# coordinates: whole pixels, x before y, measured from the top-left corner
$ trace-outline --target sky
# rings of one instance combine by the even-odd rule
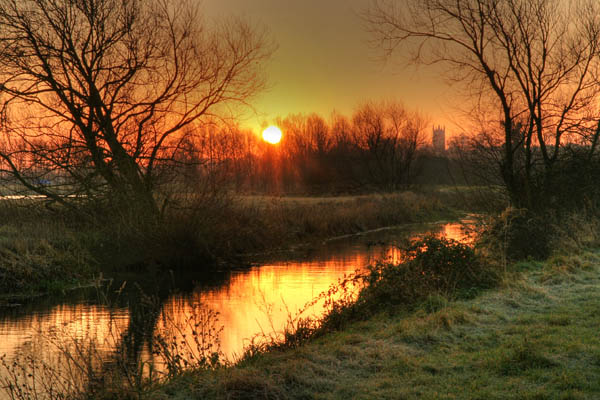
[[[256,97],[253,104],[257,112],[248,114],[242,124],[257,131],[259,127],[273,122],[276,117],[300,113],[307,114],[315,112],[327,118],[333,110],[349,116],[358,105],[370,100],[398,100],[411,110],[418,110],[426,116],[431,125],[446,125],[448,137],[459,128],[453,125],[452,89],[441,77],[439,72],[429,67],[407,66],[401,54],[391,60],[383,61],[380,53],[369,41],[370,37],[358,15],[368,4],[370,0],[200,0],[205,17],[217,19],[233,15],[240,16],[267,29],[277,45],[277,49],[266,66],[268,88]]]

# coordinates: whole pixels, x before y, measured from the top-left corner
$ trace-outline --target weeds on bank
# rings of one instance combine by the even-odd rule
[[[584,271],[575,269],[570,273],[577,281],[549,285],[538,280],[537,271],[531,269],[523,278],[523,287],[483,293],[475,299],[450,301],[439,296],[433,296],[416,305],[413,312],[390,316],[385,313],[378,313],[367,320],[347,324],[345,328],[314,341],[307,346],[291,351],[265,354],[229,371],[218,371],[214,378],[201,375],[194,386],[195,394],[209,398],[287,398],[292,399],[315,398],[335,399],[346,398],[423,398],[427,399],[444,398],[470,399],[475,398],[570,398],[593,399],[600,394],[598,359],[600,343],[597,333],[600,289],[596,264],[588,282],[577,278]],[[235,381],[235,395],[228,391],[230,379]],[[536,263],[542,269],[544,264]]]
[[[391,315],[411,310],[419,322],[411,325],[401,323],[396,326],[396,336],[405,343],[422,348],[431,347],[441,340],[442,334],[469,322],[478,311],[448,308],[449,300],[471,298],[480,291],[498,284],[504,272],[482,256],[480,251],[454,241],[432,237],[426,237],[408,246],[404,263],[399,265],[377,264],[364,273],[357,273],[346,278],[318,299],[325,303],[325,316],[320,320],[305,318],[291,318],[282,333],[251,343],[240,365],[252,365],[251,361],[270,351],[297,348],[327,332],[337,331],[351,323],[386,313]],[[143,363],[134,364],[130,372],[120,372],[121,379],[112,380],[107,396],[124,395],[137,398],[151,394],[156,383],[186,375],[189,370],[222,371],[223,361],[211,343],[197,340],[198,335],[208,338],[218,335],[218,329],[203,329],[217,315],[206,315],[206,320],[191,322],[178,330],[166,330],[154,337],[155,356],[166,360],[166,368],[160,371]],[[536,340],[514,346],[494,359],[492,370],[500,376],[515,376],[533,371],[553,369],[558,366]],[[253,394],[262,398],[281,398],[287,395],[279,389],[277,380],[262,373],[258,379],[250,369],[226,369],[228,376],[221,385],[222,394],[229,398],[247,398]],[[597,260],[585,254],[569,257],[555,254],[548,262],[543,264],[530,260],[521,262],[515,267],[534,271],[540,267],[551,276],[563,275],[569,277]],[[445,373],[449,370],[427,363],[417,364],[408,359],[397,367],[407,375],[422,369],[431,375]],[[548,323],[554,327],[570,326],[570,319],[556,318]],[[522,308],[518,299],[504,299],[503,307]],[[305,383],[295,381],[292,372],[285,383],[301,387]],[[540,292],[535,294],[535,301],[542,301],[547,294]],[[491,336],[484,339],[492,343],[499,343],[499,338]],[[518,288],[531,294],[539,288]],[[132,377],[123,385],[123,375]],[[339,348],[339,354],[343,356],[347,350]]]
[[[122,258],[121,264],[151,262],[171,268],[197,268],[200,264],[206,269],[222,260],[229,261],[240,256],[287,248],[294,245],[319,241],[332,236],[356,233],[371,229],[403,223],[429,221],[456,215],[443,200],[450,196],[409,192],[339,197],[294,197],[236,196],[224,194],[206,195],[198,194],[178,195],[170,198],[159,219],[143,218],[143,214],[127,210],[107,210],[98,214],[95,252],[112,263]]]
[[[216,369],[224,364],[224,356],[220,349],[220,336],[224,328],[223,326],[218,327],[219,313],[213,310],[204,308],[197,304],[192,304],[190,315],[177,324],[165,312],[161,313],[161,324],[153,334],[153,343],[152,350],[153,354],[158,360],[158,364],[163,366],[165,378],[172,378],[190,370],[207,369]]]
[[[308,346],[298,348],[293,340],[283,340],[276,346],[261,348],[235,368],[217,372],[215,376],[199,375],[197,383],[192,385],[196,395],[220,398],[398,398],[472,398],[506,398],[520,395],[524,398],[591,398],[600,388],[594,380],[598,372],[597,314],[593,311],[598,303],[597,266],[600,260],[597,253],[586,251],[584,247],[595,242],[592,218],[586,220],[588,234],[568,233],[578,241],[578,252],[570,254],[565,247],[560,247],[560,228],[554,226],[548,238],[554,250],[547,261],[537,260],[530,255],[523,260],[509,263],[490,262],[490,258],[507,249],[506,242],[495,249],[467,248],[450,241],[426,238],[412,245],[402,265],[378,264],[365,273],[347,277],[321,297],[325,302],[326,315],[318,327],[309,326],[309,335],[303,335],[302,343],[311,342]],[[482,290],[499,284],[504,288],[466,302]],[[260,353],[278,348],[297,348],[291,352]],[[580,292],[582,285],[594,290],[595,298]],[[528,228],[525,220],[511,226]],[[575,367],[579,373],[568,372]],[[589,347],[594,354],[586,354]],[[317,340],[326,331],[327,336]]]
[[[454,215],[446,203],[451,194],[417,193],[409,192],[340,197],[279,198],[267,197],[241,198],[222,193],[214,194],[193,193],[186,195],[181,194],[165,199],[161,216],[156,217],[134,207],[91,203],[83,205],[79,213],[58,206],[50,207],[38,200],[3,200],[0,205],[0,291],[7,292],[45,291],[56,286],[57,276],[68,282],[85,280],[102,270],[117,271],[134,266],[158,265],[169,268],[208,269],[221,261],[235,259],[242,255],[287,248],[293,245],[321,240],[332,236],[355,233],[379,227],[412,222],[429,221]],[[43,287],[38,287],[31,282],[43,282]]]
[[[498,267],[487,262],[478,251],[454,241],[432,237],[426,237],[408,246],[404,263],[399,265],[379,264],[362,273],[347,277],[320,298],[324,302],[326,314],[322,320],[291,318],[283,332],[252,343],[236,368],[227,368],[211,343],[219,329],[204,328],[218,316],[195,310],[198,320],[180,325],[178,329],[158,330],[153,343],[156,358],[168,360],[162,370],[154,364],[137,363],[137,367],[115,379],[91,369],[96,376],[103,376],[104,391],[93,392],[97,398],[143,398],[166,392],[177,393],[183,383],[196,397],[241,398],[305,398],[319,392],[326,392],[334,380],[348,376],[337,377],[337,372],[319,364],[336,365],[344,370],[356,368],[355,383],[380,371],[409,383],[402,393],[434,393],[418,385],[439,376],[443,384],[468,384],[469,377],[480,376],[476,368],[484,368],[483,379],[500,380],[552,375],[559,385],[584,387],[571,376],[560,375],[564,369],[562,361],[550,356],[550,349],[538,335],[519,342],[518,337],[542,324],[534,314],[516,322],[509,320],[511,310],[534,309],[553,300],[537,286],[543,270],[557,268],[566,276],[578,273],[596,261],[595,256],[584,253],[571,258],[557,255],[545,263],[522,261],[519,268],[533,272],[534,281],[523,282],[523,286],[508,289],[518,295],[483,300],[479,306],[456,306],[455,299],[469,299],[482,290],[498,284],[503,275]],[[550,329],[569,330],[572,326],[572,320],[561,314],[543,321]],[[303,350],[306,343],[312,342],[326,332],[330,333],[326,350]],[[460,355],[449,365],[445,365],[446,353],[425,356],[440,344]],[[390,392],[385,386],[365,386],[364,396]],[[282,357],[282,370],[271,371],[264,358],[271,360]],[[503,334],[486,331],[486,325],[499,323]],[[292,357],[277,350],[298,349]],[[481,349],[489,347],[496,350],[481,355]],[[197,335],[205,336],[208,341],[197,341]],[[385,350],[380,350],[379,341],[385,341]],[[472,324],[473,332],[461,328]],[[345,397],[338,386],[337,397]],[[131,374],[124,385],[123,375]],[[462,342],[470,334],[473,341]],[[339,330],[351,325],[351,331]],[[91,386],[84,386],[88,396]],[[165,382],[172,382],[166,386],[156,386]],[[397,319],[397,314],[409,317]],[[190,374],[190,370],[205,372]],[[354,392],[348,388],[346,396]],[[395,322],[389,322],[389,313]],[[360,355],[356,347],[360,343]]]
[[[436,310],[448,299],[472,297],[481,290],[492,287],[501,279],[498,271],[478,255],[471,247],[449,239],[429,236],[414,242],[406,249],[404,262],[398,265],[382,263],[369,267],[366,273],[358,274],[351,279],[354,287],[359,286],[360,290],[355,300],[351,300],[351,296],[346,296],[329,304],[329,309],[323,320],[323,329],[338,329],[348,320],[366,318],[382,311],[394,313],[400,310],[411,310],[420,304],[429,309]]]
[[[73,232],[66,228],[64,221],[60,218],[47,214],[47,210],[41,210],[35,207],[23,207],[4,199],[0,204],[0,292],[6,294],[20,292],[46,293],[60,290],[68,285],[83,279],[90,278],[95,265],[95,261],[85,244]]]
[[[498,252],[511,253],[503,260],[512,260],[515,238],[508,235],[524,235],[523,230],[531,231],[526,212],[509,210],[498,218],[504,221],[505,230],[485,231],[483,240],[474,247],[443,238],[428,236],[413,242],[403,252],[404,258],[400,264],[379,263],[369,267],[366,272],[352,274],[341,280],[307,306],[312,307],[319,302],[323,302],[324,312],[323,317],[317,321],[297,317],[289,320],[281,336],[264,338],[259,346],[250,346],[246,355],[250,356],[276,349],[294,348],[325,333],[341,329],[351,322],[367,319],[382,312],[392,314],[415,311],[433,315],[446,307],[450,300],[474,298],[480,291],[500,285],[517,290],[536,290],[521,278],[521,272],[530,271],[540,283],[561,282],[599,262],[600,256],[583,250],[599,242],[600,234],[598,219],[587,216],[584,223],[576,213],[563,223],[560,228],[554,227],[547,234],[530,237],[528,247],[540,244],[536,240],[542,237],[542,246],[550,245],[555,249],[552,256],[545,262],[536,262],[529,253],[527,261],[511,262],[510,268],[497,261]],[[457,321],[465,321],[465,314],[439,315],[439,326],[448,326]],[[560,245],[566,233],[578,239],[578,254],[569,253],[570,247]],[[487,243],[494,235],[500,243],[492,246]],[[521,259],[522,249],[515,250]],[[576,234],[577,229],[582,229],[582,233]]]
[[[502,212],[485,217],[482,222],[481,233],[476,246],[490,258],[500,260],[505,269],[510,264],[526,259],[543,260],[558,254],[576,254],[591,248],[600,247],[600,211],[592,207],[574,211],[570,213],[560,213],[549,210],[533,212],[529,210],[509,207]]]
[[[256,197],[239,199],[234,210],[234,220],[228,226],[245,238],[244,247],[237,250],[241,252],[251,252],[305,242],[309,242],[339,235],[355,233],[381,227],[414,222],[433,221],[440,218],[446,218],[455,215],[442,196],[431,193],[425,194],[407,191],[401,193],[338,197],[315,197],[293,198]]]
[[[371,266],[364,272],[358,271],[345,277],[309,303],[294,317],[290,316],[285,327],[278,334],[260,335],[255,337],[245,351],[241,361],[246,361],[271,351],[296,348],[326,333],[341,330],[350,323],[368,319],[380,313],[394,314],[413,311],[420,309],[427,313],[435,313],[445,307],[450,300],[461,298],[471,298],[484,289],[493,287],[500,281],[500,275],[495,266],[489,264],[469,246],[452,240],[429,235],[410,244],[404,251],[404,260],[400,264],[380,263]],[[323,315],[318,318],[305,317],[305,311],[312,309],[319,304],[323,306]],[[460,320],[464,316],[456,315],[440,315],[440,324],[451,324],[456,319]]]

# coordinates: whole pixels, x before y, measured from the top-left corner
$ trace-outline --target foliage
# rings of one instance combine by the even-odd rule
[[[215,370],[224,365],[215,338],[219,331],[213,323],[218,316],[196,308],[193,315],[197,320],[185,320],[179,328],[160,330],[161,324],[159,302],[137,293],[136,298],[143,304],[137,308],[130,305],[130,325],[124,334],[115,331],[114,342],[120,346],[116,356],[108,361],[94,343],[77,342],[64,348],[65,366],[83,372],[74,380],[81,383],[74,389],[83,393],[92,393],[98,398],[110,398],[123,393],[132,398],[151,395],[154,383],[178,377],[192,370]],[[300,222],[304,225],[307,220],[316,224],[317,229],[310,229],[293,239],[332,233],[316,223],[321,219],[328,221],[334,229],[358,229],[352,225],[337,227],[339,221],[351,221],[360,215],[362,223],[375,225],[408,218],[437,217],[442,202],[436,198],[431,199],[415,193],[401,193],[396,195],[319,199],[309,198],[298,204],[296,199],[279,199],[277,204],[268,204],[251,217],[280,227],[293,209],[305,216]],[[178,245],[182,247],[212,243],[198,234],[217,227],[224,222],[227,229],[216,232],[216,240],[226,237],[233,241],[245,238],[252,224],[241,222],[232,228],[227,218],[248,216],[248,211],[242,207],[239,215],[232,212],[239,204],[225,198],[206,208],[206,199],[200,199],[193,219],[187,218],[191,211],[185,208],[179,217],[172,213],[171,226],[142,225],[153,219],[142,219],[136,214],[121,214],[121,210],[106,210],[103,216],[112,230],[100,234],[101,248],[111,257],[113,248],[106,248],[110,243],[135,247],[140,243],[146,243],[144,249],[161,252],[175,245],[168,238],[187,239]],[[282,332],[262,342],[257,342],[245,359],[260,358],[267,351],[302,347],[324,331],[315,319],[293,318]],[[144,340],[149,340],[148,330],[158,326],[158,334],[152,338],[155,365],[135,356]],[[330,306],[337,307],[341,314],[346,306],[351,307],[357,297],[348,291],[345,303],[337,296],[331,298]],[[31,393],[33,382],[15,372],[12,379]],[[58,384],[60,371],[51,369],[39,375],[49,377],[45,384],[51,385],[55,379]],[[442,295],[436,300],[435,293],[425,297],[431,310],[440,308]],[[28,365],[39,360],[22,358],[13,367]],[[240,378],[230,388],[244,387],[245,379]],[[180,199],[179,205],[193,206],[192,199]],[[349,284],[366,282],[366,278],[348,280]],[[183,230],[183,235],[173,235],[177,228]],[[269,235],[276,237],[280,231],[270,231]],[[458,259],[462,253],[458,252],[450,260]],[[114,218],[123,218],[118,224],[112,222]],[[280,209],[280,214],[272,215],[272,211]],[[236,227],[243,227],[242,232],[235,232]],[[167,320],[163,323],[170,325],[176,322]],[[415,247],[414,257],[420,254]],[[127,241],[128,237],[138,241]],[[58,338],[51,337],[51,343]],[[67,219],[65,227],[70,226]],[[170,255],[165,251],[165,258]],[[283,227],[289,230],[289,225]]]
[[[191,394],[203,398],[305,398],[328,393],[335,387],[337,397],[354,394],[367,384],[369,393],[392,393],[387,385],[380,386],[382,377],[395,383],[399,379],[409,383],[404,392],[417,396],[424,393],[459,392],[472,379],[490,382],[501,392],[507,383],[529,382],[543,376],[553,382],[543,393],[562,393],[575,387],[591,391],[600,390],[597,384],[583,384],[581,379],[565,373],[575,365],[583,371],[600,364],[596,353],[589,355],[587,349],[591,342],[595,352],[600,348],[595,333],[596,322],[575,325],[573,315],[586,316],[597,307],[597,296],[590,298],[588,290],[596,293],[598,254],[571,257],[555,257],[546,262],[527,262],[528,267],[514,285],[475,297],[482,289],[494,287],[499,281],[498,271],[473,248],[450,240],[428,236],[407,245],[404,263],[399,265],[377,264],[366,272],[349,276],[321,297],[327,299],[325,306],[329,312],[322,321],[292,317],[283,331],[261,342],[252,343],[243,359],[235,366],[223,364],[211,342],[197,337],[213,340],[217,331],[211,323],[217,315],[195,310],[196,321],[187,321],[172,337],[165,331],[156,337],[156,356],[167,360],[167,367],[155,385],[143,379],[139,368],[129,373],[140,386],[117,386],[102,395],[115,396],[151,397],[158,392]],[[338,380],[342,380],[353,389],[345,392]],[[413,387],[421,381],[430,382],[427,388]],[[581,296],[583,286],[587,288],[586,295]],[[187,337],[179,333],[190,332],[194,334]]]
[[[98,264],[84,239],[68,228],[68,224],[62,216],[53,214],[44,209],[33,207],[21,207],[10,201],[5,200],[0,203],[0,217],[2,221],[0,228],[0,290],[5,296],[16,293],[45,293],[59,291],[91,278]]]
[[[399,265],[380,263],[369,267],[366,273],[359,273],[342,281],[337,289],[327,295],[332,299],[326,305],[327,310],[322,325],[323,330],[338,329],[353,320],[366,318],[380,312],[394,313],[402,310],[413,309],[421,303],[426,308],[436,308],[440,298],[449,299],[471,297],[482,289],[490,288],[499,282],[499,273],[469,246],[452,240],[431,236],[427,236],[410,244],[406,250],[405,261]]]
[[[559,221],[553,224],[554,231],[551,246],[558,254],[577,254],[591,248],[596,248],[600,246],[600,214],[596,205],[590,204],[579,209],[573,210],[571,212],[562,214]]]
[[[399,102],[369,102],[359,106],[349,117],[335,112],[328,121],[317,113],[292,115],[275,120],[284,133],[281,142],[276,146],[261,142],[254,135],[238,130],[215,130],[210,131],[214,152],[203,154],[205,158],[218,154],[215,164],[216,169],[224,172],[224,183],[235,184],[235,188],[270,193],[308,193],[315,194],[331,192],[338,193],[357,192],[373,189],[391,191],[400,189],[412,183],[418,173],[414,168],[416,157],[425,150],[425,120],[419,113],[409,110]],[[234,147],[226,143],[235,143]]]
[[[192,369],[215,369],[223,364],[223,355],[220,351],[220,343],[219,339],[224,327],[217,328],[219,314],[215,311],[202,309],[199,305],[194,305],[189,316],[181,324],[170,321],[154,334],[154,355],[159,357],[160,363],[164,364],[167,377],[174,377]],[[162,315],[163,320],[168,317]]]
[[[21,238],[22,239],[11,239],[10,244],[4,243],[0,249],[0,286],[4,293],[11,293],[29,291],[48,293],[59,281],[63,284],[76,283],[84,277],[89,278],[90,267],[94,262],[89,253],[75,241],[53,244],[43,240],[38,242]]]
[[[489,247],[504,260],[508,262],[522,260],[530,257],[541,260],[545,259],[550,255],[553,236],[556,230],[553,216],[548,214],[544,215],[535,214],[526,209],[507,208],[503,213],[493,218],[488,228],[483,234],[480,245]]]
[[[180,194],[170,199],[162,221],[124,207],[109,207],[105,203],[88,204],[80,209],[86,216],[57,205],[50,207],[39,199],[1,200],[0,205],[0,261],[0,286],[5,293],[39,291],[43,292],[72,283],[85,283],[94,276],[151,268],[184,269],[209,272],[223,261],[238,261],[247,255],[286,249],[291,246],[306,245],[340,235],[353,234],[395,224],[432,221],[455,216],[451,208],[462,201],[459,195],[434,191],[427,192],[406,192],[393,194],[331,197],[302,197],[232,196],[225,194]]]
[[[538,196],[547,196],[547,199],[538,199],[548,203],[551,208],[557,210],[563,214],[600,208],[600,188],[597,184],[600,180],[600,158],[597,154],[590,158],[585,147],[571,145],[565,147],[565,151],[545,183],[545,188]]]
[[[384,309],[388,307],[392,309],[397,306],[412,305],[432,295],[440,295],[447,298],[458,296],[463,296],[473,290],[491,287],[496,279],[491,268],[487,267],[484,260],[479,257],[472,248],[467,245],[451,240],[432,236],[428,236],[413,243],[406,249],[406,262],[400,265],[380,264],[370,268],[369,273],[364,277],[366,286],[359,296],[357,303],[358,308],[365,307],[365,311],[376,312],[378,308]]]
[[[344,399],[349,398],[427,398],[487,399],[506,398],[544,399],[560,398],[591,399],[600,396],[600,338],[597,333],[600,316],[597,312],[600,303],[599,254],[589,252],[584,255],[591,260],[588,268],[574,268],[566,273],[571,279],[561,283],[542,281],[545,262],[540,262],[533,268],[522,273],[515,284],[488,291],[473,299],[444,301],[431,299],[426,301],[436,304],[433,312],[424,312],[420,307],[413,312],[391,315],[379,313],[366,319],[347,323],[342,330],[324,336],[301,347],[282,352],[265,353],[230,368],[185,376],[167,383],[161,390],[171,396],[224,399],[232,397],[305,399],[310,398]]]

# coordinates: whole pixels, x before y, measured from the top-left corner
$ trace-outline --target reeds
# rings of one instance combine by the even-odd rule
[[[102,205],[87,204],[83,213],[57,208],[48,208],[38,200],[3,200],[0,204],[0,215],[2,219],[0,234],[0,288],[4,293],[60,290],[70,284],[85,281],[102,272],[106,275],[135,266],[157,265],[166,269],[203,269],[208,272],[218,264],[221,268],[229,262],[253,254],[286,249],[301,244],[317,243],[330,237],[361,232],[381,227],[407,223],[431,221],[457,216],[449,205],[451,196],[446,193],[404,193],[335,197],[274,198],[270,197],[237,197],[224,194],[212,195],[190,194],[171,198],[161,217],[151,216],[136,208],[120,207],[106,208]]]

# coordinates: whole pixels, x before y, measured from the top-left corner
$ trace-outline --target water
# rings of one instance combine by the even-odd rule
[[[327,290],[341,278],[379,260],[397,261],[400,256],[397,245],[400,241],[426,233],[434,233],[458,240],[465,241],[465,231],[460,223],[425,225],[377,231],[369,234],[333,240],[302,254],[277,257],[249,268],[226,273],[216,282],[199,281],[193,284],[191,279],[186,279],[187,288],[175,294],[165,289],[157,290],[156,295],[147,298],[130,284],[122,291],[115,285],[105,292],[91,291],[71,294],[64,299],[46,299],[19,307],[0,309],[0,354],[6,354],[6,360],[32,355],[50,365],[62,365],[61,354],[67,348],[73,351],[87,346],[94,349],[94,355],[101,363],[114,357],[115,349],[124,349],[147,361],[152,360],[158,334],[179,340],[192,337],[192,331],[212,326],[216,330],[203,334],[205,338],[218,339],[221,351],[228,360],[235,360],[257,334],[271,335],[282,329],[288,319],[318,295]],[[320,315],[322,308],[319,303],[305,310],[306,315]],[[212,347],[205,343],[205,350],[209,353],[217,349],[216,344]],[[150,338],[154,338],[154,347],[149,346]],[[182,348],[183,353],[196,350]]]

